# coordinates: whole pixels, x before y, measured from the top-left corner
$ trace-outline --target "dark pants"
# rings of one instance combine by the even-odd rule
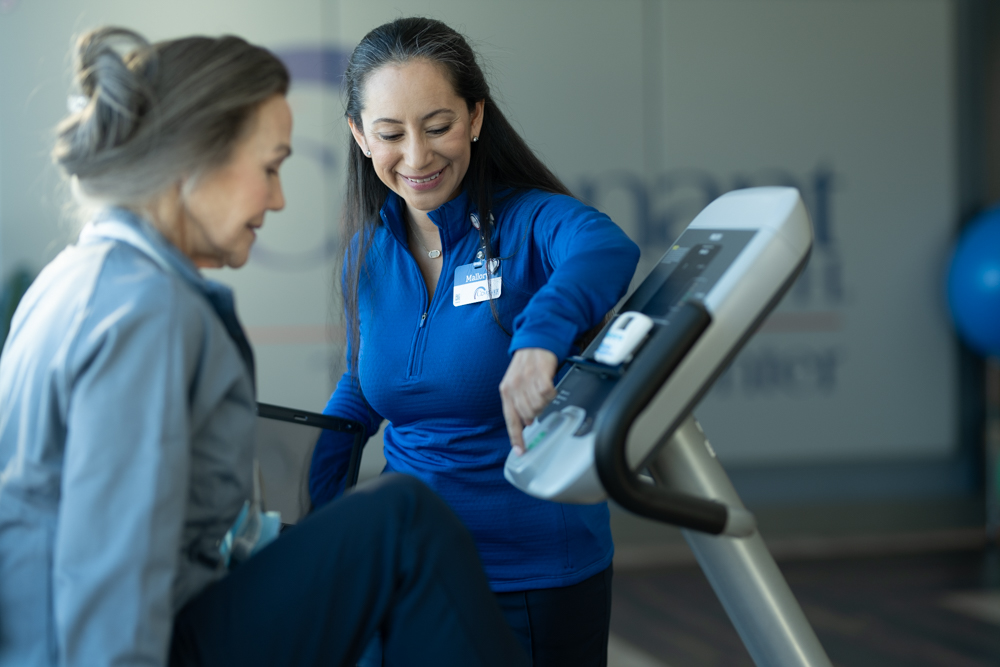
[[[311,515],[219,582],[204,590],[176,615],[170,662],[172,667],[236,665],[352,666],[378,628],[382,632],[385,665],[525,665],[525,656],[499,610],[483,573],[471,536],[441,499],[412,477],[390,474],[368,483]]]
[[[612,569],[610,565],[606,570],[577,584],[566,587],[503,593],[497,593],[496,597],[508,622],[531,659],[531,667],[606,667],[611,609]]]

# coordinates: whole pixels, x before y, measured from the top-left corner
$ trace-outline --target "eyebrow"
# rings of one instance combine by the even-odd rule
[[[420,120],[424,121],[443,113],[455,113],[452,109],[446,108],[440,108],[429,113],[423,116]],[[380,122],[396,124],[403,124],[403,121],[389,118],[379,118],[371,122],[373,125]]]

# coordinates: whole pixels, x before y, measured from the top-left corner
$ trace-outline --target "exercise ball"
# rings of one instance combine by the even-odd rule
[[[956,245],[950,263],[947,280],[947,296],[951,315],[959,335],[968,346],[984,356],[1000,356],[1000,205],[976,216],[963,231]]]

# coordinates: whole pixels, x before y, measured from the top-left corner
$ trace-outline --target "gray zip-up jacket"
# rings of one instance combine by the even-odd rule
[[[174,612],[226,571],[219,561],[218,544],[251,493],[255,404],[250,351],[236,318],[229,289],[203,278],[191,262],[147,223],[123,209],[107,209],[83,230],[76,245],[70,246],[42,271],[18,307],[0,363],[0,667],[165,665]]]

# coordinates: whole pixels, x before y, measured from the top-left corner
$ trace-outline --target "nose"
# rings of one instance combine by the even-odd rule
[[[419,174],[421,169],[429,165],[433,159],[431,154],[430,147],[423,132],[410,132],[407,137],[404,149],[404,154],[407,166],[415,171]]]
[[[280,178],[275,178],[276,183],[272,186],[267,203],[268,210],[279,211],[285,207],[285,200],[282,186]]]

